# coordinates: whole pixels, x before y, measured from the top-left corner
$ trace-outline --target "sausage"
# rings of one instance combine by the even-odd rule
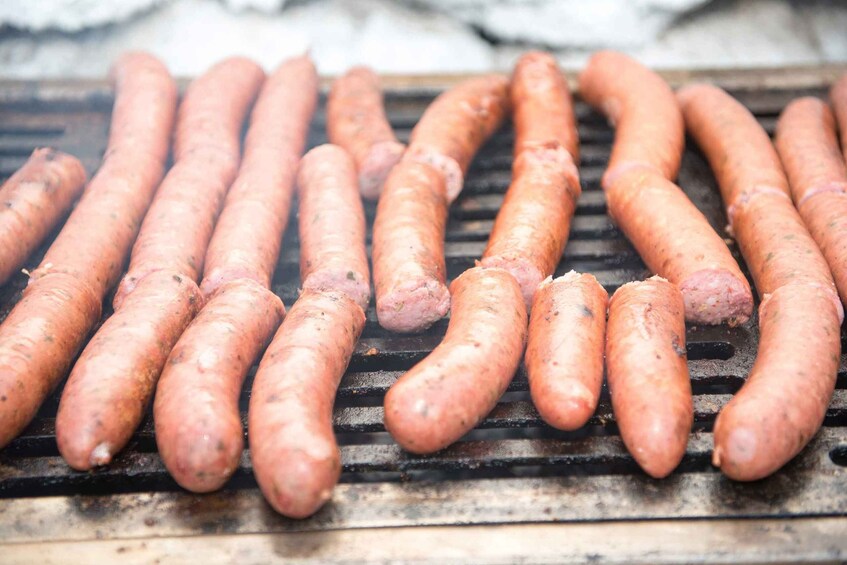
[[[86,283],[68,274],[54,273],[42,277],[27,287],[21,300],[8,315],[0,327],[0,447],[7,445],[29,424],[43,401],[67,373],[71,361],[78,352],[89,332],[101,316],[101,300]]]
[[[617,175],[632,169],[651,171],[671,180],[676,177],[681,161],[684,144],[684,123],[672,91],[665,81],[658,75],[624,54],[612,51],[600,51],[591,57],[586,67],[579,76],[579,91],[583,99],[595,108],[603,112],[616,128],[615,139],[610,160],[602,181],[604,188],[615,180]]]
[[[675,184],[655,173],[643,170],[629,170],[616,176],[606,189],[608,212],[637,250],[648,267],[677,286],[683,292],[686,319],[694,323],[711,324],[727,323],[732,326],[746,322],[752,314],[753,300],[750,286],[722,238],[718,236],[705,217]]]
[[[847,160],[847,74],[845,74],[833,85],[830,91],[830,100],[839,129],[842,150],[845,160]]]
[[[400,162],[392,171],[387,179],[380,197],[373,226],[373,248],[372,253],[377,317],[381,326],[391,331],[412,333],[423,331],[446,314],[450,306],[450,295],[446,283],[446,269],[444,251],[444,242],[448,211],[444,179],[438,171],[426,164],[406,160]]]
[[[684,456],[689,433],[693,424],[693,403],[686,356],[683,296],[677,287],[657,275],[645,281],[628,283],[619,288],[610,300],[606,340],[606,359],[607,377],[613,411],[623,442],[640,467],[653,478],[662,478],[670,474]]]
[[[356,180],[355,165],[348,153],[338,146],[326,144],[310,150],[302,159],[297,177],[299,200],[299,230],[301,246],[300,261],[301,280],[303,289],[330,289],[345,292],[363,308],[367,308],[370,296],[370,284],[368,263],[365,248],[366,222]]]
[[[810,234],[820,248],[830,268],[843,302],[847,297],[847,235],[844,222],[847,212],[847,170],[839,148],[834,117],[827,104],[816,98],[806,97],[794,101],[788,105],[781,115],[777,125],[775,143],[787,175],[795,204]]]
[[[166,270],[182,274],[193,280],[198,280],[203,269],[203,259],[227,190],[234,179],[240,158],[240,137],[243,120],[264,78],[264,73],[255,63],[243,58],[231,58],[217,64],[189,86],[181,103],[174,141],[175,163],[162,183],[146,216],[133,249],[129,269],[118,287],[113,303],[116,310],[144,276],[156,270]]]
[[[286,60],[265,82],[251,114],[250,125],[245,141],[244,154],[237,178],[230,189],[207,250],[201,289],[208,298],[222,285],[231,280],[242,278],[250,279],[269,288],[278,259],[282,237],[288,220],[297,169],[308,135],[310,121],[316,107],[318,82],[315,66],[306,55]]]
[[[385,427],[404,450],[420,454],[432,453],[452,444],[469,431],[492,410],[506,389],[520,363],[527,337],[527,313],[520,287],[509,272],[496,268],[475,267],[466,271],[452,282],[450,289],[452,297],[451,318],[444,339],[430,354],[394,383],[385,396],[384,407]]]
[[[568,237],[571,221],[580,192],[579,184],[559,160],[556,149],[528,148],[516,156],[513,167],[513,179],[498,213],[481,262],[483,266],[504,268],[514,276],[520,285],[527,308],[532,304],[532,298],[540,282],[553,273],[563,253]]]
[[[274,509],[289,517],[302,518],[313,514],[329,499],[341,473],[341,458],[332,427],[332,412],[336,391],[365,323],[365,314],[358,304],[344,293],[330,290],[320,291],[306,289],[289,311],[260,364],[253,385],[249,408],[248,432],[253,468],[258,483],[265,497]]]
[[[162,63],[152,56],[141,52],[133,52],[120,56],[109,73],[116,92],[108,144],[103,162],[59,235],[47,251],[41,265],[31,273],[30,284],[50,273],[60,272],[69,274],[87,282],[95,294],[102,297],[118,281],[126,258],[154,192],[162,177],[169,150],[169,141],[174,122],[178,93],[176,84]]]
[[[713,460],[731,479],[748,480],[763,478],[786,463],[803,448],[822,422],[822,415],[833,389],[840,355],[839,326],[843,318],[843,309],[825,261],[790,201],[787,181],[767,135],[743,106],[723,91],[710,85],[694,85],[681,90],[678,95],[689,131],[704,151],[715,171],[734,232],[763,300],[760,309],[760,345],[755,363],[747,382],[720,414],[716,423]],[[826,195],[821,194],[806,201],[812,203]],[[775,417],[780,423],[767,427],[764,422],[773,422]],[[802,343],[795,336],[803,336]]]
[[[826,289],[807,285],[786,285],[765,296],[759,308],[760,330],[759,353],[744,386],[720,412],[714,426],[715,448],[712,461],[730,478],[741,481],[757,480],[770,475],[799,453],[821,426],[835,386],[836,375],[840,362],[840,317]]]
[[[790,200],[790,190],[778,156],[767,134],[750,112],[718,87],[705,84],[689,85],[679,90],[677,97],[683,112],[686,126],[706,156],[716,176],[731,227],[734,223],[734,210],[738,204],[762,193],[781,195]]]
[[[378,76],[368,67],[356,66],[333,82],[327,101],[327,132],[330,143],[340,146],[349,152],[356,164],[360,190],[363,197],[374,200],[378,198],[383,184],[389,172],[402,156],[405,148],[397,139],[385,114],[382,93]]]
[[[0,394],[0,447],[6,445],[28,424],[47,395],[65,375],[69,365],[100,316],[101,302],[106,292],[116,281],[143,214],[163,172],[176,105],[177,87],[164,66],[152,56],[142,53],[131,53],[121,57],[110,72],[116,91],[109,142],[103,163],[60,233],[48,250],[40,266],[32,274],[23,300],[17,304],[0,328],[0,390],[8,391]],[[39,348],[24,345],[39,343]]]
[[[515,158],[526,149],[541,147],[548,148],[560,148],[566,151],[572,164],[579,161],[579,141],[571,94],[566,80],[554,57],[550,54],[538,51],[530,51],[521,56],[516,65],[512,77],[510,92],[515,134]]]
[[[69,210],[72,204],[82,192],[86,178],[84,167],[75,157],[51,148],[41,148],[35,150],[25,164],[0,187],[0,285],[4,284],[25,261],[59,221]]]
[[[409,146],[403,158],[429,164],[440,171],[446,179],[446,191],[448,202],[452,203],[462,190],[464,177],[475,154],[484,142],[498,129],[509,110],[509,79],[499,75],[487,75],[466,80],[438,96],[428,107],[411,133]]]
[[[556,279],[548,278],[542,282],[534,296],[529,323],[528,341],[525,360],[532,400],[542,418],[551,426],[565,430],[576,430],[585,424],[596,409],[603,379],[604,359],[604,347],[608,294],[592,275],[572,271]]]
[[[156,271],[140,280],[136,289],[103,325],[86,346],[71,372],[62,394],[56,419],[56,439],[61,455],[73,469],[88,470],[95,466],[108,464],[112,458],[129,440],[142,419],[153,392],[155,383],[172,347],[202,305],[202,296],[195,282],[181,274],[168,271]]]
[[[277,329],[284,314],[282,302],[273,292],[249,279],[239,279],[223,285],[184,332],[168,358],[157,386],[154,408],[156,439],[160,455],[169,472],[181,486],[194,492],[209,492],[222,487],[236,469],[243,450],[243,434],[238,403],[242,384],[248,371]]]

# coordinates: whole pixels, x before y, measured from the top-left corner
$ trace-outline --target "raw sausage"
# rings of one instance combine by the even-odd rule
[[[73,469],[88,470],[95,466],[108,464],[114,455],[126,444],[141,421],[152,395],[155,383],[171,349],[185,328],[202,306],[202,297],[196,283],[181,274],[165,271],[156,271],[140,281],[137,288],[125,302],[103,325],[86,346],[71,372],[62,394],[56,419],[56,438],[61,455]]]
[[[752,313],[753,299],[749,284],[723,241],[709,224],[707,219],[674,183],[650,171],[630,170],[617,176],[606,189],[608,212],[637,250],[649,269],[666,278],[680,289],[684,298],[686,319],[694,323],[738,325],[748,320]]]
[[[365,248],[366,223],[355,174],[355,165],[347,152],[338,146],[326,144],[310,150],[302,159],[297,178],[299,199],[300,269],[303,289],[329,289],[345,292],[363,308],[367,308],[370,296],[369,268]]]
[[[252,61],[242,58],[231,58],[218,63],[189,86],[181,103],[174,141],[175,163],[158,190],[133,248],[130,265],[117,291],[113,302],[116,309],[144,276],[156,270],[166,270],[183,274],[196,282],[203,270],[203,259],[227,190],[234,179],[240,161],[240,135],[243,121],[264,79],[264,72]]]
[[[446,283],[446,271],[444,251],[444,239],[448,212],[444,179],[438,171],[426,164],[405,160],[398,164],[389,175],[379,201],[373,227],[373,259],[377,317],[381,327],[398,332],[417,332],[425,330],[448,312],[451,298]]]
[[[806,97],[794,101],[786,107],[779,119],[776,132],[776,146],[787,175],[795,204],[807,228],[822,252],[830,268],[843,301],[847,299],[847,232],[844,227],[847,216],[847,170],[838,145],[833,114],[827,104],[816,98]]]
[[[574,430],[584,425],[596,409],[603,379],[605,330],[608,294],[592,275],[572,271],[556,279],[548,278],[540,284],[533,300],[529,324],[529,334],[525,360],[532,400],[545,422],[558,429]]]
[[[16,305],[0,329],[0,391],[0,439],[1,448],[18,435],[34,415],[46,396],[66,374],[67,369],[91,329],[100,318],[101,301],[109,288],[116,282],[143,215],[163,172],[176,107],[177,87],[164,66],[152,56],[142,53],[131,53],[121,57],[113,67],[111,75],[116,91],[109,142],[103,163],[60,233],[48,250],[40,266],[32,274],[24,299]]]
[[[840,133],[841,146],[844,159],[847,160],[847,74],[845,74],[833,85],[830,91],[830,99],[838,125],[838,129]]]
[[[302,518],[312,514],[329,499],[341,473],[341,458],[332,427],[332,412],[336,391],[365,323],[365,315],[359,304],[343,293],[329,290],[318,291],[306,289],[289,311],[262,360],[254,380],[249,409],[248,431],[253,468],[258,483],[266,499],[279,512],[292,518]]]
[[[415,453],[423,454],[435,452],[455,442],[468,432],[492,410],[508,386],[520,362],[526,342],[528,320],[524,300],[519,286],[510,273],[498,268],[473,267],[453,281],[450,288],[452,297],[451,318],[443,341],[423,360],[402,376],[389,390],[385,398],[385,426],[401,447]]]
[[[514,276],[520,285],[527,308],[532,304],[532,298],[540,282],[552,274],[562,255],[568,238],[570,224],[580,192],[579,183],[558,158],[556,149],[528,148],[516,156],[513,167],[513,179],[498,213],[481,262],[483,266],[504,268]]]
[[[201,289],[208,298],[222,285],[229,281],[242,278],[250,279],[268,288],[278,259],[283,232],[287,224],[298,164],[308,136],[309,123],[316,107],[318,82],[315,66],[309,57],[304,55],[284,62],[265,82],[251,114],[250,125],[245,141],[244,154],[237,178],[230,189],[207,250]]]
[[[263,350],[282,321],[284,310],[281,300],[273,292],[249,279],[241,279],[227,283],[214,295],[184,332],[168,358],[157,387],[154,408],[156,439],[160,455],[169,472],[181,486],[194,492],[209,492],[221,487],[236,469],[243,450],[243,435],[238,402],[243,381],[254,361]]]
[[[79,197],[85,184],[86,174],[83,166],[75,157],[51,148],[41,148],[35,150],[25,164],[0,187],[0,285],[4,284],[26,260],[70,208],[72,203]]]
[[[837,371],[840,364],[840,318],[828,292],[821,288],[808,285],[786,285],[765,296],[759,308],[760,328],[759,354],[744,386],[720,412],[714,426],[715,448],[712,462],[732,479],[743,481],[756,480],[770,475],[799,453],[821,426],[834,389]]]
[[[655,276],[645,281],[628,283],[619,288],[610,300],[606,342],[607,377],[614,415],[625,445],[641,468],[653,478],[663,478],[672,472],[684,456],[689,433],[693,424],[693,403],[686,356],[683,296],[678,288],[660,277]]]
[[[498,129],[509,110],[509,79],[499,75],[487,75],[465,81],[438,96],[428,107],[411,133],[409,146],[403,158],[426,163],[438,169],[446,178],[446,191],[448,202],[452,203],[462,190],[465,175],[476,152],[487,139]]]
[[[626,171],[636,169],[654,172],[672,181],[678,173],[684,146],[684,123],[672,91],[665,81],[658,75],[624,54],[612,51],[602,51],[592,55],[586,67],[579,76],[579,91],[584,100],[597,109],[603,112],[616,128],[615,140],[609,164],[603,178],[604,188],[614,180],[616,176]]]
[[[358,172],[359,187],[364,198],[377,199],[387,175],[403,154],[405,146],[398,141],[385,114],[382,93],[378,76],[369,67],[359,66],[353,68],[333,82],[327,101],[327,130],[330,143],[343,147],[354,158]]]

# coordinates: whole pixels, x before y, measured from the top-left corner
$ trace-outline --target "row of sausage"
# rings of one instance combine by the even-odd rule
[[[329,141],[300,159],[318,94],[315,68],[306,56],[287,61],[268,77],[251,61],[235,57],[217,65],[190,85],[177,109],[177,89],[163,65],[147,54],[125,54],[112,69],[116,97],[105,160],[0,329],[0,447],[23,431],[46,396],[71,370],[57,414],[56,433],[61,455],[77,470],[107,464],[129,441],[153,395],[157,443],[165,465],[180,485],[197,492],[216,490],[234,473],[244,447],[237,401],[245,375],[264,350],[252,391],[248,427],[253,467],[264,494],[277,510],[294,518],[310,515],[329,498],[342,468],[330,421],[335,392],[365,322],[371,287],[361,197],[379,199],[373,234],[373,273],[378,322],[391,331],[418,333],[451,311],[444,342],[393,386],[385,398],[385,427],[406,450],[430,454],[458,440],[495,406],[525,355],[533,400],[547,423],[562,429],[578,429],[596,409],[605,367],[620,435],[638,463],[655,478],[669,474],[683,457],[693,418],[685,348],[685,322],[734,325],[750,319],[753,292],[722,239],[674,182],[681,160],[686,124],[716,171],[731,227],[760,292],[761,349],[749,380],[715,422],[715,461],[731,478],[750,480],[769,475],[798,453],[821,425],[839,366],[841,306],[831,272],[844,292],[842,207],[847,180],[832,113],[825,102],[808,98],[789,105],[779,123],[776,152],[767,135],[744,107],[718,88],[695,84],[675,94],[659,76],[618,52],[596,54],[580,76],[580,94],[616,125],[616,141],[602,182],[610,214],[658,277],[621,287],[611,301],[591,275],[574,273],[552,280],[579,196],[578,138],[568,85],[553,58],[540,52],[523,55],[510,78],[494,75],[467,80],[436,98],[413,129],[408,148],[397,141],[386,118],[378,78],[366,68],[354,69],[335,82],[327,104]],[[443,245],[447,215],[476,151],[510,113],[516,130],[513,178],[480,264],[447,285]],[[7,279],[68,210],[86,183],[82,166],[71,156],[42,149],[0,189],[0,276]],[[302,293],[288,313],[270,288],[295,187],[298,195]],[[131,262],[114,295],[115,312],[94,334],[71,369],[72,361],[101,317],[101,302],[119,279],[128,255]],[[832,91],[838,116],[847,122],[846,83]],[[251,119],[242,154],[239,131],[248,112]],[[165,174],[172,132],[174,164]]]

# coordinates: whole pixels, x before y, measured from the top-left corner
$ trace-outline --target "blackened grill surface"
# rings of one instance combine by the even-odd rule
[[[396,336],[379,328],[371,305],[367,325],[338,394],[335,422],[345,468],[333,501],[311,519],[292,522],[273,513],[260,498],[246,452],[234,477],[222,492],[199,497],[185,493],[171,480],[158,458],[150,415],[113,465],[88,473],[73,472],[58,455],[53,425],[60,392],[51,395],[27,430],[0,453],[0,530],[7,541],[28,540],[32,530],[20,523],[19,516],[33,512],[43,537],[60,539],[72,531],[131,537],[152,534],[137,522],[146,515],[173,534],[258,532],[414,525],[653,519],[843,516],[847,511],[847,368],[843,355],[837,389],[821,432],[798,458],[769,479],[751,484],[732,483],[711,467],[712,427],[717,412],[741,386],[755,358],[758,337],[755,318],[742,327],[687,327],[688,355],[694,393],[695,424],[682,465],[667,480],[654,481],[642,473],[622,445],[605,391],[598,412],[583,429],[569,433],[553,430],[540,420],[529,399],[525,371],[521,369],[497,408],[461,442],[435,455],[423,457],[405,453],[395,445],[382,426],[382,397],[393,381],[435,347],[446,329],[446,319],[419,336]],[[599,115],[580,102],[577,106],[582,152],[581,174],[584,192],[579,201],[569,243],[556,274],[572,269],[594,273],[610,293],[622,284],[649,275],[639,257],[607,217],[599,184],[614,134]],[[99,89],[90,95],[0,105],[0,178],[8,178],[36,146],[51,145],[79,156],[93,173],[105,147],[111,101]],[[449,278],[454,278],[480,257],[510,178],[513,133],[507,125],[479,153],[468,175],[464,191],[451,209],[446,249]],[[678,182],[721,234],[726,223],[713,177],[700,153],[687,149]],[[404,90],[386,94],[388,115],[403,141],[435,92]],[[825,94],[818,90],[771,90],[736,92],[771,133],[779,111],[792,97]],[[296,216],[292,214],[273,288],[290,307],[298,289]],[[0,289],[0,320],[19,298],[27,278],[22,274]],[[313,122],[310,145],[325,142],[323,109]],[[245,384],[240,407],[245,417],[253,373]],[[67,506],[47,504],[55,496],[69,497]],[[26,266],[36,266],[46,246]],[[372,222],[375,206],[368,204],[368,218]]]

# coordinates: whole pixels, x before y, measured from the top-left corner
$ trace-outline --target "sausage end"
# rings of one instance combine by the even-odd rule
[[[432,279],[422,283],[408,282],[381,295],[377,303],[377,317],[381,326],[391,331],[406,333],[414,333],[424,331],[437,321],[445,316],[450,307],[450,295],[446,286],[438,280]]]
[[[733,327],[744,323],[749,320],[753,310],[753,299],[749,283],[722,269],[704,269],[694,273],[679,284],[684,299],[686,321],[711,325],[726,323]]]

